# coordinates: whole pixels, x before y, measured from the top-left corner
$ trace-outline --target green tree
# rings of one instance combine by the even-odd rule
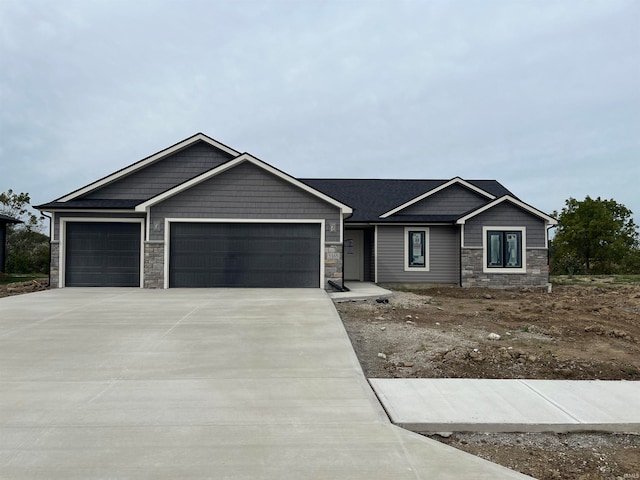
[[[593,199],[588,196],[582,201],[571,198],[565,201],[565,206],[560,213],[552,213],[558,220],[557,230],[552,243],[553,250],[552,269],[554,273],[585,273],[589,274],[636,273],[627,271],[637,263],[631,260],[637,258],[639,245],[639,236],[630,210],[613,200]]]
[[[36,215],[31,208],[29,193],[15,193],[10,188],[8,192],[0,193],[0,212],[23,221],[25,223],[14,225],[7,225],[7,248],[6,273],[48,273],[49,267],[49,238],[41,232],[44,228],[42,215]]]

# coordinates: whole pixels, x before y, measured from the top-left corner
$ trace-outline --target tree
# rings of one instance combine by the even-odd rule
[[[552,269],[555,273],[599,273],[603,274],[618,273],[631,273],[628,268],[635,268],[639,245],[639,236],[630,210],[613,200],[592,199],[588,196],[582,201],[571,198],[565,201],[565,206],[560,213],[552,213],[558,220],[557,230],[552,243],[553,250]]]
[[[29,230],[41,230],[44,217],[36,215],[30,210],[30,197],[28,193],[14,193],[12,189],[6,191],[8,192],[0,193],[0,212],[21,220],[24,222],[23,227]]]
[[[34,214],[30,205],[30,197],[28,193],[14,193],[10,188],[8,192],[0,193],[0,212],[15,218],[21,219],[24,223],[15,225],[7,225],[7,248],[6,273],[48,273],[49,265],[49,238],[42,233],[44,216]]]

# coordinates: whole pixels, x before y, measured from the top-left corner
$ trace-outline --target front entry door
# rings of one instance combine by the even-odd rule
[[[345,230],[344,249],[344,260],[345,280],[364,281],[363,245],[363,230]]]

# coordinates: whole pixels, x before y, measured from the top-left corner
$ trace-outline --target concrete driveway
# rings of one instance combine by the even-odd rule
[[[319,290],[259,289],[167,290],[115,289],[62,289],[0,299],[0,478],[86,479],[90,478],[335,479],[344,479],[527,478],[516,473],[392,425],[366,382],[338,315],[326,293]]]

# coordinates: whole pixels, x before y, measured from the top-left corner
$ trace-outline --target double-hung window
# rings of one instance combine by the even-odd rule
[[[405,260],[404,271],[429,271],[429,229],[422,227],[405,227],[404,232],[404,242],[405,244],[404,253]]]
[[[524,227],[483,227],[483,257],[484,263],[483,268],[484,272],[522,273],[526,272],[526,264],[525,231]]]

